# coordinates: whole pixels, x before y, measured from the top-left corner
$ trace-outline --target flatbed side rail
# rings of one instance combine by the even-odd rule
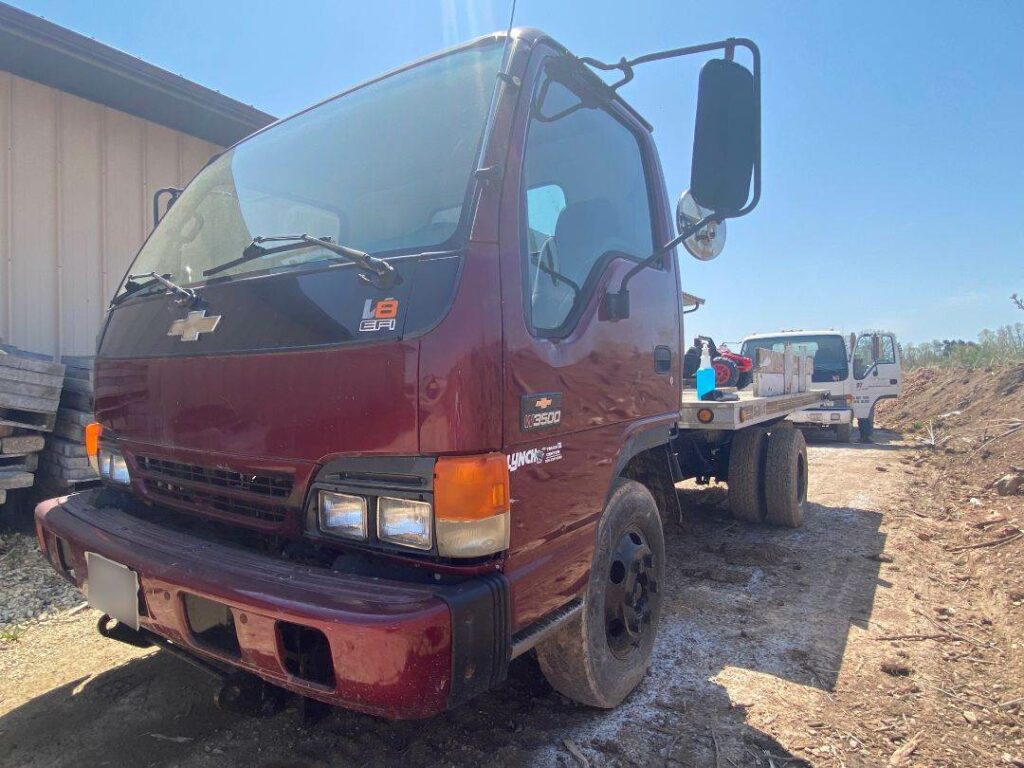
[[[816,404],[827,398],[827,392],[817,390],[771,396],[756,396],[750,391],[738,391],[739,401],[703,401],[698,399],[695,390],[687,389],[683,393],[678,425],[679,429],[722,430],[736,430],[784,417],[792,413]]]

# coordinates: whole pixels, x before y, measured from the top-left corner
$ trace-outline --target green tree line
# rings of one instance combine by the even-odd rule
[[[957,339],[937,340],[919,343],[909,343],[902,346],[904,368],[927,366],[947,366],[972,368],[1015,363],[1024,361],[1024,323],[1018,322],[992,330],[986,329],[980,332],[976,341]]]

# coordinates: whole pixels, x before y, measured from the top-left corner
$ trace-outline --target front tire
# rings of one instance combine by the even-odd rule
[[[620,704],[642,679],[648,667],[660,617],[665,576],[665,549],[660,514],[653,496],[643,485],[631,480],[618,479],[600,520],[589,582],[581,611],[554,634],[536,647],[540,669],[553,688],[570,699],[592,707],[611,708]]]

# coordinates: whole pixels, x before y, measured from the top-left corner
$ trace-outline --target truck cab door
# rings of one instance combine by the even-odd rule
[[[642,430],[663,429],[666,440],[680,408],[680,324],[675,253],[667,254],[662,265],[640,271],[629,284],[633,304],[629,318],[603,320],[599,309],[606,291],[617,290],[625,273],[671,238],[669,206],[652,140],[644,125],[619,103],[584,92],[578,77],[565,77],[566,57],[542,45],[533,53],[523,85],[502,188],[500,244],[504,361],[503,432],[510,472],[512,504],[511,555],[506,573],[513,579],[517,625],[565,603],[586,580],[597,524],[625,445]],[[540,563],[560,561],[557,575],[546,572]]]
[[[900,350],[892,333],[861,333],[856,343],[851,366],[854,380],[854,413],[859,418],[870,418],[876,402],[880,399],[895,398],[901,393],[902,376]]]

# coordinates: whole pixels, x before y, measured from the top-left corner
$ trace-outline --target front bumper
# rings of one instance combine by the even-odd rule
[[[446,586],[405,583],[293,563],[245,549],[205,540],[137,518],[118,506],[119,493],[98,489],[43,502],[36,509],[36,526],[41,550],[56,570],[88,592],[87,551],[130,567],[138,576],[140,587],[140,626],[192,652],[240,668],[291,691],[335,705],[392,718],[429,718],[502,681],[507,669],[511,646],[507,581],[497,573]],[[333,683],[306,678],[289,663],[282,633],[293,625],[321,632],[329,647]],[[190,627],[185,603],[191,595],[223,605],[231,612],[238,650],[230,652],[200,640]]]
[[[807,424],[827,427],[852,423],[852,410],[848,408],[813,408],[795,412],[789,416],[790,420],[798,424]]]

